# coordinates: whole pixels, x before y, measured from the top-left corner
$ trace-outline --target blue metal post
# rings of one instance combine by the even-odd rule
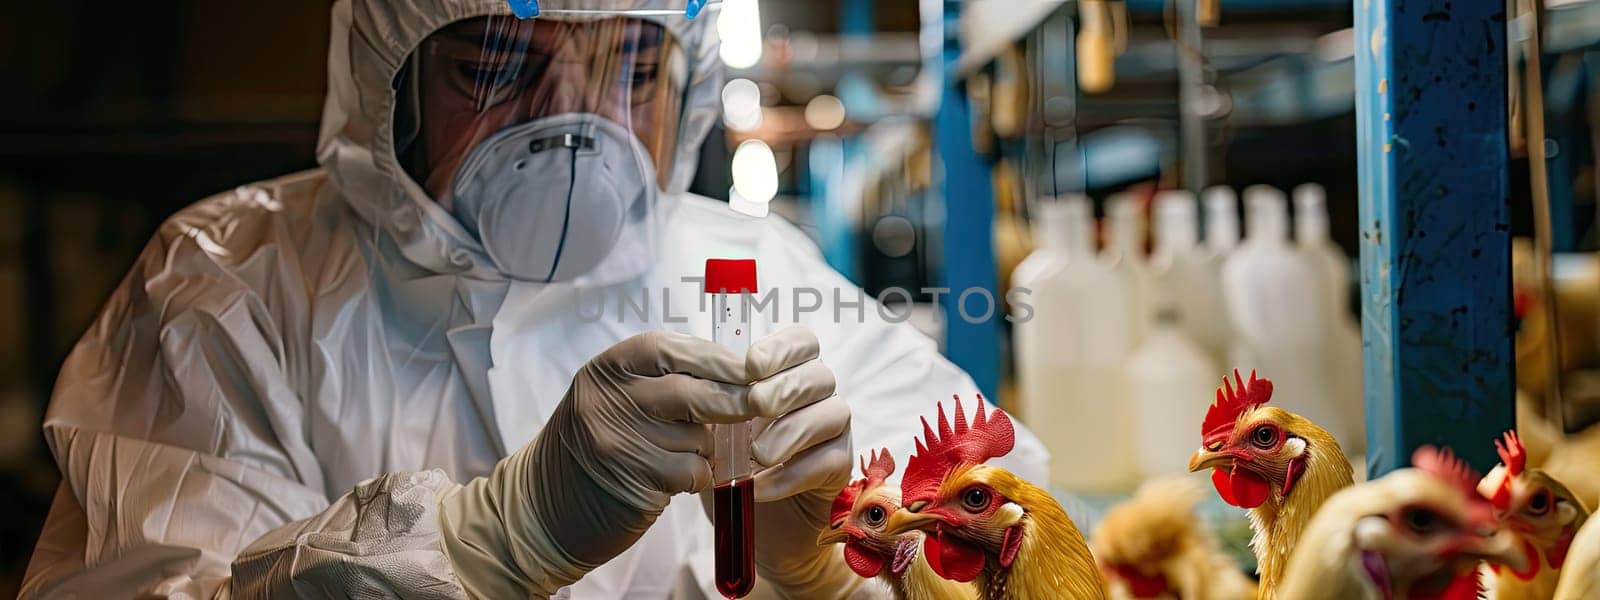
[[[859,135],[837,138],[831,136],[820,136],[812,142],[810,150],[813,181],[823,184],[814,187],[812,214],[819,238],[819,244],[828,263],[848,279],[858,285],[863,283],[859,236],[864,220],[860,210],[862,189],[845,189],[846,170],[860,158],[865,144]],[[852,44],[870,44],[873,31],[873,0],[844,0],[840,7],[841,38]],[[848,113],[858,118],[870,117],[867,107],[871,106],[876,90],[858,69],[847,68],[841,75],[834,92],[844,103]]]
[[[1001,348],[1000,343],[996,266],[992,240],[993,194],[990,173],[973,148],[971,137],[971,110],[963,87],[952,74],[960,52],[958,36],[959,0],[945,0],[942,97],[933,125],[936,155],[942,169],[943,194],[946,216],[944,220],[943,284],[952,291],[942,299],[945,316],[945,351],[951,360],[970,374],[981,391],[992,399],[997,399]]]
[[[871,36],[874,30],[874,0],[844,0],[841,5],[840,31],[842,35],[863,38],[867,38]]]
[[[859,212],[851,212],[847,209],[859,204],[845,196],[852,194],[860,195],[860,191],[846,190],[844,183],[851,147],[850,141],[831,136],[819,136],[811,142],[808,153],[809,163],[812,220],[817,230],[819,245],[828,264],[852,282],[861,283],[860,270],[857,263],[857,238],[855,234],[860,220]]]
[[[1509,261],[1506,39],[1505,3],[1438,0],[1353,0],[1356,23],[1356,90],[1360,194],[1362,310],[1369,477],[1408,465],[1412,451],[1425,443],[1450,447],[1481,471],[1497,463],[1491,439],[1515,424]]]

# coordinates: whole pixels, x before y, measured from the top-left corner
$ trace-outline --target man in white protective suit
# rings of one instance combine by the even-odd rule
[[[63,366],[43,428],[63,478],[24,581],[23,597],[714,597],[711,527],[699,494],[711,486],[709,425],[760,419],[756,441],[756,597],[824,598],[871,594],[832,548],[812,544],[853,464],[852,448],[886,447],[903,457],[937,401],[972,397],[973,383],[908,325],[890,323],[788,223],[737,216],[724,204],[685,193],[699,148],[718,113],[720,81],[712,12],[686,19],[682,0],[543,1],[539,18],[517,20],[503,0],[340,0],[334,5],[327,100],[318,144],[319,169],[240,187],[190,206],[166,221]],[[745,357],[713,345],[697,278],[707,257],[754,257],[762,289],[777,289]],[[1045,452],[1024,432],[1005,466],[1037,481],[1045,472]]]

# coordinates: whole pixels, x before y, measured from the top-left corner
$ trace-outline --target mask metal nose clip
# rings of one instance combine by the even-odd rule
[[[567,133],[534,140],[529,143],[529,152],[533,155],[547,150],[561,148],[577,150],[591,150],[595,148],[595,138],[571,133]]]

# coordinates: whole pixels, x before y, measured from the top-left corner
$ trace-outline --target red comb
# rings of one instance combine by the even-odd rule
[[[922,418],[923,434],[921,439],[916,440],[916,453],[910,457],[902,484],[902,503],[907,504],[918,501],[929,501],[936,495],[940,484],[947,473],[962,465],[975,465],[1009,453],[1015,445],[1014,425],[1004,412],[997,409],[985,412],[983,399],[979,393],[977,408],[969,426],[959,396],[954,396],[955,404],[954,427],[947,421],[940,402],[938,406],[938,433],[928,426],[926,418]]]
[[[894,473],[896,465],[894,459],[885,447],[881,452],[874,450],[870,452],[870,464],[867,456],[861,457],[861,468],[868,487],[882,484],[884,480]]]
[[[1520,475],[1526,468],[1526,452],[1522,443],[1514,430],[1507,430],[1501,438],[1494,441],[1497,453],[1506,468],[1505,476],[1501,480],[1490,500],[1495,507],[1503,510],[1509,507],[1511,500],[1511,486],[1514,478]]]
[[[1476,488],[1481,476],[1449,449],[1441,449],[1428,445],[1420,447],[1414,454],[1412,461],[1415,467],[1442,479],[1455,486],[1468,498],[1478,501],[1484,500],[1477,492]]]
[[[1208,446],[1216,442],[1226,440],[1240,416],[1249,409],[1265,404],[1269,401],[1274,387],[1269,379],[1258,378],[1253,370],[1248,382],[1242,379],[1237,368],[1233,372],[1234,379],[1237,383],[1237,389],[1224,377],[1222,386],[1217,389],[1215,402],[1210,407],[1202,425],[1202,434],[1203,444]]]
[[[1507,468],[1508,474],[1512,476],[1520,475],[1526,469],[1526,451],[1515,430],[1508,430],[1503,435],[1502,439],[1495,440],[1495,445],[1499,456]]]
[[[870,451],[870,464],[868,456],[862,456],[860,460],[864,477],[849,484],[837,495],[830,509],[830,523],[845,518],[853,507],[860,493],[866,489],[880,484],[895,471],[895,461],[885,447],[881,452],[874,450]]]

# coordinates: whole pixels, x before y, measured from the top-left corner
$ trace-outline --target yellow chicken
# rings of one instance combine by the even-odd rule
[[[1519,548],[1525,555],[1529,564],[1527,570],[1517,571],[1490,567],[1483,575],[1488,598],[1512,600],[1541,600],[1551,598],[1575,535],[1588,518],[1589,510],[1567,487],[1541,470],[1527,467],[1527,454],[1516,432],[1507,432],[1495,444],[1502,462],[1478,483],[1477,491],[1494,505],[1496,514],[1517,539]]]
[[[1103,583],[1083,536],[1059,504],[1047,492],[1005,470],[985,465],[986,460],[1008,454],[1014,445],[1014,428],[1009,418],[997,409],[985,414],[981,398],[970,427],[957,397],[954,427],[949,424],[940,405],[937,435],[923,419],[924,433],[908,463],[901,487],[903,506],[892,515],[887,529],[890,534],[914,530],[925,532],[924,554],[936,574],[958,581],[976,581],[979,597],[987,600],[1106,599]]]
[[[1134,498],[1110,509],[1100,521],[1091,540],[1091,547],[1108,582],[1111,598],[1168,598],[1188,600],[1248,600],[1256,595],[1256,584],[1245,575],[1233,558],[1222,551],[1215,537],[1194,511],[1194,506],[1201,500],[1202,490],[1197,483],[1185,478],[1171,478],[1152,481],[1142,486]]]
[[[1477,494],[1475,486],[1480,477],[1448,452],[1424,447],[1413,456],[1414,468],[1397,470],[1379,479],[1347,488],[1328,499],[1300,536],[1301,547],[1291,556],[1277,597],[1299,600],[1395,600],[1402,599],[1473,600],[1479,596],[1478,565],[1483,559],[1525,570],[1528,561],[1509,531],[1501,528],[1490,503]]]
[[[900,506],[900,489],[884,483],[895,471],[895,462],[888,449],[872,453],[870,462],[862,458],[863,477],[841,490],[832,507],[829,527],[819,534],[818,545],[842,544],[846,564],[863,578],[875,578],[886,584],[895,598],[905,600],[969,600],[977,595],[971,584],[947,580],[934,573],[922,555],[923,535],[920,531],[907,531],[894,536],[885,532],[888,518]]]
[[[1324,429],[1301,416],[1267,405],[1273,391],[1271,381],[1252,374],[1248,383],[1234,370],[1235,389],[1225,378],[1202,424],[1202,447],[1191,456],[1189,470],[1212,469],[1213,484],[1227,503],[1247,509],[1253,532],[1251,546],[1258,559],[1259,599],[1290,598],[1276,593],[1301,532],[1327,498],[1353,483],[1352,469],[1337,441]]]

